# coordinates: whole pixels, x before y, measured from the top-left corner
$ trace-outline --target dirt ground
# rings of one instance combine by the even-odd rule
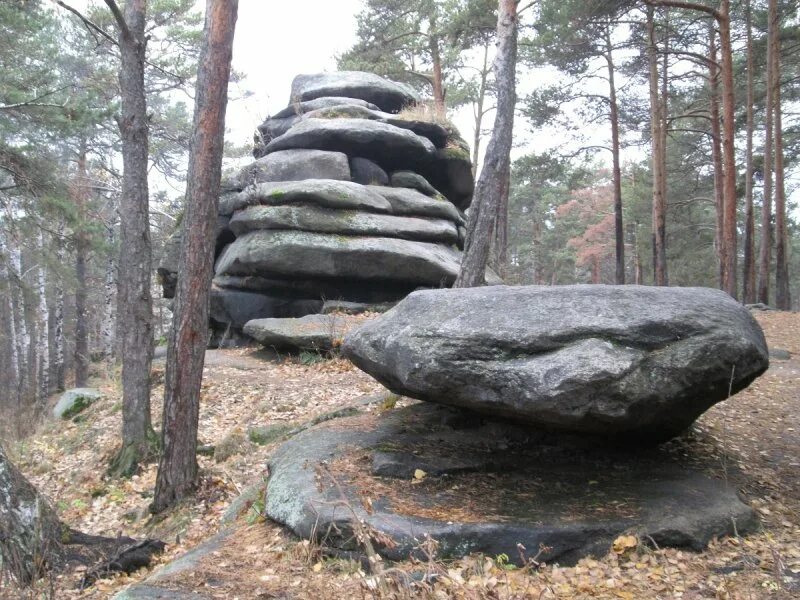
[[[297,539],[259,516],[257,503],[240,517],[237,530],[190,570],[175,575],[162,586],[196,592],[210,598],[568,598],[708,598],[731,599],[800,598],[800,313],[756,312],[771,348],[791,352],[790,360],[773,360],[769,371],[746,390],[708,411],[686,436],[686,448],[717,459],[721,478],[735,471],[742,495],[762,516],[763,530],[749,536],[716,540],[703,553],[651,548],[643,540],[620,538],[604,557],[581,560],[576,566],[534,565],[524,569],[511,568],[503,557],[472,556],[449,564],[435,559],[435,542],[429,541],[430,561],[383,565],[370,575],[358,561],[325,558],[324,549]],[[35,435],[11,446],[14,458],[29,478],[52,499],[64,521],[74,528],[97,534],[159,537],[169,545],[159,564],[168,562],[218,532],[222,514],[244,488],[266,475],[267,460],[279,441],[258,445],[247,434],[255,426],[294,425],[355,403],[358,398],[381,392],[381,386],[343,360],[316,361],[313,355],[267,362],[253,349],[210,351],[202,391],[200,442],[216,447],[217,457],[201,456],[202,480],[196,496],[163,519],[153,521],[147,513],[155,478],[155,464],[129,480],[106,480],[103,473],[117,445],[121,414],[117,378],[96,381],[107,397],[88,409],[80,422],[46,422]],[[145,579],[153,569],[104,580],[82,593],[75,588],[81,572],[67,573],[45,583],[29,596],[68,598],[108,598],[129,584]],[[163,389],[157,384],[153,392],[153,415],[158,427]],[[26,597],[0,582],[1,597]],[[163,365],[156,365],[155,382],[163,380]]]

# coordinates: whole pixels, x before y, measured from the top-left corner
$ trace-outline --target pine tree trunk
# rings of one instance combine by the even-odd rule
[[[148,141],[149,131],[144,86],[146,0],[127,0],[124,9],[124,22],[118,22],[120,29],[119,41],[121,56],[119,79],[121,95],[121,113],[118,122],[122,140],[123,178],[120,205],[120,223],[121,235],[119,269],[126,276],[118,278],[118,296],[119,332],[121,340],[123,407],[122,448],[110,467],[113,474],[127,476],[135,472],[139,463],[151,454],[154,437],[151,424],[150,403],[150,373],[153,351],[152,299],[150,289],[152,253],[149,224],[148,165]]]
[[[649,80],[649,88],[651,112],[651,125],[653,197],[652,205],[653,259],[654,284],[658,286],[667,286],[666,275],[665,229],[665,199],[663,195],[665,177],[663,172],[665,154],[663,145],[664,139],[662,131],[665,122],[662,114],[663,103],[659,96],[659,82],[657,48],[655,38],[654,8],[648,5],[647,13]]]
[[[467,237],[460,272],[453,287],[472,287],[484,284],[486,267],[490,249],[491,236],[504,193],[508,194],[508,187],[506,183],[509,179],[514,112],[516,99],[515,75],[517,50],[518,22],[516,12],[518,0],[500,0],[498,16],[498,31],[497,53],[494,64],[494,69],[497,86],[497,106],[493,132],[488,145],[482,169],[476,187],[475,194],[469,217]]]
[[[750,0],[745,0],[747,39],[747,67],[746,146],[745,202],[744,247],[743,282],[743,303],[748,304],[754,303],[756,299],[755,260],[755,230],[753,196],[753,144],[754,122],[753,106],[754,102],[754,87],[752,35],[752,21]]]
[[[613,49],[611,37],[611,25],[609,24],[605,29],[606,56],[609,90],[609,113],[611,128],[612,172],[614,200],[615,235],[615,284],[620,285],[625,284],[625,270],[623,212],[621,184],[619,121],[617,93],[615,81],[615,66],[613,60]]]
[[[786,210],[786,202],[782,123],[781,88],[781,42],[780,37],[781,27],[776,0],[769,0],[769,11],[774,35],[770,41],[773,48],[773,69],[774,133],[775,155],[774,159],[775,173],[775,220],[776,272],[775,305],[780,310],[791,310],[791,304],[787,251],[788,237]]]
[[[432,59],[433,73],[432,82],[435,110],[438,115],[443,116],[446,114],[444,89],[442,68],[440,50],[440,39],[438,35],[431,35],[429,38],[429,47]],[[435,29],[436,25],[435,20],[431,22],[431,27]]]
[[[218,191],[220,185],[228,85],[238,1],[220,2],[208,0],[206,6],[205,39],[199,63],[193,129],[194,133],[187,176],[186,207],[182,240],[179,273],[173,311],[173,324],[169,342],[166,368],[162,439],[162,446],[152,511],[161,512],[188,494],[195,486],[197,475],[196,452],[201,380],[208,333],[208,301],[213,271],[214,237],[218,207]]]
[[[721,0],[718,20],[720,40],[722,95],[722,119],[723,123],[722,156],[724,170],[723,181],[724,212],[722,237],[724,250],[723,289],[734,298],[738,298],[737,273],[737,204],[735,147],[734,143],[735,133],[735,103],[733,69],[733,56],[730,27],[730,0]]]
[[[723,235],[724,221],[724,209],[722,149],[721,143],[722,137],[720,122],[719,103],[719,79],[717,63],[718,57],[715,38],[716,34],[713,22],[709,26],[709,113],[711,125],[711,143],[714,186],[714,193],[716,221],[715,234],[715,244],[718,261],[719,285],[722,290],[723,285],[724,249]]]
[[[757,294],[757,301],[764,304],[769,304],[770,275],[772,258],[772,206],[773,184],[773,121],[775,100],[774,95],[774,44],[767,42],[767,74],[765,108],[765,134],[763,168],[763,197],[761,211],[761,231],[759,251],[759,270]],[[768,17],[768,40],[772,40],[776,33],[774,29],[775,24],[772,19]]]

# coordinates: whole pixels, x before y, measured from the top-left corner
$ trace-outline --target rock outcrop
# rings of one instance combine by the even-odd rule
[[[298,76],[294,82],[289,106],[261,124],[256,132],[255,161],[224,181],[220,196],[211,320],[216,327],[240,330],[249,319],[300,316],[320,311],[323,300],[331,299],[362,303],[396,302],[417,288],[435,288],[452,285],[459,269],[466,222],[463,210],[469,206],[474,186],[468,148],[452,126],[440,119],[426,118],[422,108],[410,110],[420,99],[405,86],[368,73],[344,72]],[[180,240],[179,230],[169,242],[159,270],[165,297],[174,295]]]
[[[428,401],[456,406],[550,429],[614,438],[618,441],[661,441],[679,434],[712,405],[741,390],[767,369],[769,360],[763,332],[747,310],[723,292],[706,288],[665,288],[593,285],[589,286],[521,287],[496,286],[483,288],[421,291],[410,295],[389,312],[357,329],[345,339],[344,355],[396,393]]]

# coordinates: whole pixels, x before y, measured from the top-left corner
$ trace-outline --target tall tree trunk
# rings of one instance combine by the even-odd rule
[[[721,232],[718,238],[718,246],[721,259],[721,288],[733,297],[737,298],[737,209],[735,147],[734,143],[735,129],[735,100],[733,76],[733,56],[731,38],[730,0],[720,0],[718,9],[705,4],[680,0],[649,0],[660,5],[704,12],[715,20],[719,29],[721,63],[719,68],[722,92],[722,127],[721,150],[722,177],[721,186],[722,192],[721,201],[718,205],[721,210]],[[712,85],[715,80],[716,65],[713,30],[714,26],[713,21],[710,25],[709,54]],[[712,110],[714,95],[712,91]]]
[[[64,311],[65,301],[64,284],[62,278],[58,275],[54,293],[53,342],[54,350],[53,373],[54,387],[56,391],[61,391],[65,390],[64,333]],[[64,249],[62,240],[60,238],[56,244],[56,258],[57,264],[62,264],[64,256]],[[63,224],[59,226],[59,238],[63,232]]]
[[[39,237],[39,243],[40,261],[37,280],[38,288],[38,316],[37,330],[38,334],[37,347],[38,358],[37,363],[38,394],[37,399],[37,409],[41,412],[45,408],[50,389],[49,377],[50,373],[50,366],[49,362],[50,354],[48,321],[49,323],[49,315],[46,292],[45,261],[45,248],[44,235],[40,230]]]
[[[108,368],[113,364],[114,358],[115,327],[114,292],[116,287],[115,248],[114,229],[113,222],[107,226],[107,235],[106,239],[108,247],[108,254],[106,268],[104,290],[104,307],[101,328],[102,352]]]
[[[494,69],[497,86],[497,107],[493,132],[488,145],[482,169],[476,187],[474,200],[470,211],[467,237],[460,272],[455,282],[454,287],[473,287],[484,284],[492,233],[499,208],[502,204],[502,194],[507,194],[510,169],[510,153],[512,142],[514,111],[516,99],[515,75],[517,50],[518,22],[516,11],[518,0],[499,0],[497,53],[494,64]]]
[[[28,351],[30,344],[30,337],[25,316],[26,312],[25,301],[25,294],[23,293],[21,276],[22,272],[21,254],[18,247],[9,248],[10,258],[9,270],[13,281],[11,287],[12,291],[11,295],[12,317],[15,321],[16,339],[16,350],[18,373],[16,394],[17,406],[17,414],[21,415],[25,395],[28,384],[29,367],[28,362]]]
[[[621,181],[619,122],[617,91],[615,81],[615,67],[613,59],[613,49],[611,37],[611,25],[607,24],[605,31],[606,57],[609,89],[609,115],[611,128],[612,156],[612,170],[614,201],[615,235],[615,283],[621,285],[625,283],[625,257]]]
[[[743,303],[748,304],[754,303],[756,298],[755,255],[755,229],[753,195],[753,150],[754,116],[753,112],[754,96],[754,77],[753,70],[754,66],[752,40],[752,25],[751,4],[750,0],[745,0],[747,48],[747,83],[746,130],[745,212],[744,241],[743,288]]]
[[[228,87],[238,0],[223,2],[207,0],[204,43],[199,64],[193,128],[194,133],[187,176],[186,208],[181,248],[180,264],[166,367],[162,439],[162,446],[152,511],[161,512],[188,494],[196,484],[197,472],[196,452],[201,380],[208,335],[208,301],[213,271],[214,237],[221,172]]]
[[[61,541],[65,532],[55,512],[48,503],[9,461],[2,446],[0,446],[0,555],[4,569],[8,569],[22,586],[27,586],[40,577],[61,553]]]
[[[428,49],[431,55],[432,69],[432,87],[435,110],[438,115],[442,116],[446,115],[445,98],[440,45],[442,41],[438,31],[437,17],[434,10],[429,20]]]
[[[722,138],[719,107],[719,92],[718,55],[716,47],[716,34],[713,22],[709,24],[709,112],[711,127],[711,143],[714,186],[715,213],[716,217],[715,238],[715,245],[718,261],[719,287],[723,288],[724,248],[723,236],[724,220],[724,209],[722,149]]]
[[[759,270],[757,296],[758,303],[769,304],[770,275],[772,258],[772,206],[773,184],[773,121],[775,100],[774,95],[775,88],[774,84],[775,68],[774,44],[767,42],[767,74],[765,108],[765,134],[763,168],[763,197],[761,211],[761,231],[759,251]],[[775,35],[774,28],[776,24],[768,17],[768,40],[772,40]]]
[[[724,170],[723,181],[724,210],[722,239],[724,248],[723,289],[734,298],[738,298],[737,279],[737,204],[735,147],[734,143],[735,133],[735,103],[733,69],[733,56],[730,26],[730,0],[721,0],[718,19],[720,42],[722,93],[722,119],[723,123],[722,156]]]
[[[141,542],[122,536],[111,538],[84,534],[71,529],[62,523],[46,498],[42,496],[9,460],[2,446],[0,446],[0,559],[5,573],[10,573],[19,586],[26,587],[48,572],[67,566],[83,565],[105,558],[97,567],[87,570],[83,577],[82,585],[90,585],[101,576],[123,571],[129,573],[149,564],[153,555],[162,552],[164,543],[154,540],[146,540]]]
[[[773,47],[773,69],[774,133],[775,155],[774,159],[775,173],[775,220],[776,276],[775,305],[780,310],[790,310],[791,306],[787,250],[788,238],[786,211],[786,203],[784,159],[782,136],[781,75],[781,27],[776,0],[769,0],[769,10],[773,33],[770,43]]]
[[[3,313],[6,323],[6,330],[8,334],[7,342],[8,372],[3,392],[9,413],[16,408],[15,404],[19,387],[19,378],[20,374],[18,348],[18,340],[14,310],[13,299],[14,282],[10,267],[10,257],[4,249],[4,240],[0,239],[0,281],[5,282],[5,292],[1,297]]]
[[[473,177],[477,175],[477,170],[480,153],[480,145],[482,134],[482,126],[483,118],[487,112],[484,108],[488,86],[488,81],[491,70],[490,65],[488,60],[490,44],[487,40],[484,45],[483,64],[480,73],[480,80],[479,91],[476,103],[474,107],[474,130],[472,160],[472,169]]]
[[[127,0],[122,17],[112,0],[105,0],[115,14],[120,31],[119,42],[122,57],[119,78],[121,94],[121,113],[118,122],[122,140],[123,176],[120,210],[121,235],[119,269],[126,276],[118,278],[118,308],[121,343],[123,404],[122,448],[111,464],[111,473],[127,476],[135,472],[140,461],[151,455],[154,437],[152,430],[150,408],[150,373],[153,351],[152,301],[150,288],[152,253],[149,225],[148,162],[148,142],[149,130],[144,87],[145,36],[146,0]]]
[[[86,207],[88,191],[88,183],[85,144],[82,143],[78,158],[78,168],[74,191],[74,201],[78,218],[78,228],[75,234],[75,275],[76,279],[75,298],[75,336],[74,359],[75,387],[84,387],[88,385],[89,367],[89,360],[87,310],[88,287],[86,265],[89,243],[88,234],[86,230],[88,226],[88,217],[86,213]]]
[[[508,199],[510,180],[510,172],[507,176],[503,184],[504,188],[500,195],[500,203],[497,210],[492,238],[492,246],[490,254],[490,263],[493,269],[501,278],[505,278],[507,270],[508,256]]]
[[[665,150],[663,146],[664,138],[661,133],[664,125],[664,118],[662,114],[663,103],[659,96],[659,82],[657,48],[655,38],[654,8],[648,5],[647,13],[649,80],[649,87],[651,114],[652,174],[653,184],[652,221],[654,283],[658,286],[666,286],[665,219],[664,177]]]

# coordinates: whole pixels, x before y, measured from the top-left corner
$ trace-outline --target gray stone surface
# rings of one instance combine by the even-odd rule
[[[427,160],[419,164],[414,170],[423,175],[433,187],[444,195],[459,208],[463,210],[469,207],[471,202],[475,184],[472,172],[472,165],[469,151],[459,146],[455,146],[437,150],[432,160]]]
[[[532,555],[543,545],[549,548],[539,559],[549,563],[572,564],[586,555],[603,556],[618,535],[633,530],[644,540],[651,539],[658,545],[702,549],[716,536],[750,531],[758,524],[753,510],[740,500],[733,486],[702,471],[719,467],[711,456],[697,470],[675,460],[676,453],[665,451],[640,452],[598,451],[597,447],[582,448],[550,434],[538,434],[522,427],[479,419],[452,409],[423,403],[373,416],[358,416],[305,431],[280,447],[270,458],[266,514],[305,538],[324,538],[327,547],[346,551],[360,551],[353,543],[354,518],[392,539],[396,546],[377,545],[377,551],[391,561],[418,555],[418,541],[429,535],[438,542],[438,557],[447,559],[477,552],[490,556],[506,555],[519,564],[517,544],[522,543]],[[392,491],[383,496],[370,481],[385,466],[385,475],[407,479],[397,488],[406,501],[401,504]],[[337,471],[338,458],[345,456],[362,473],[354,479],[351,471]],[[424,479],[410,486],[415,469],[429,469]],[[427,515],[448,515],[441,519],[419,515],[413,507],[425,508]],[[372,510],[368,513],[361,502],[366,495],[372,499]]]
[[[59,418],[68,419],[78,414],[103,396],[102,392],[96,389],[90,388],[75,388],[66,391],[62,394],[53,410],[54,417]]]
[[[296,76],[292,83],[290,104],[299,101],[306,101],[324,97],[341,96],[360,99],[378,106],[381,110],[393,113],[397,112],[405,106],[417,103],[419,99],[415,92],[403,85],[370,73],[353,71],[340,71],[331,73],[307,74]]]
[[[351,156],[367,157],[388,169],[412,168],[419,163],[433,158],[436,152],[435,147],[427,138],[419,136],[409,130],[377,121],[347,118],[340,119],[309,119],[300,121],[285,133],[269,142],[266,147],[266,154],[282,150],[304,148],[343,152]]]
[[[180,258],[180,248],[182,240],[182,228],[179,224],[165,244],[162,256],[157,268],[157,272],[162,288],[163,298],[173,298],[176,290],[178,265]],[[218,215],[215,230],[215,258],[219,256],[222,248],[233,240],[233,233],[228,229],[229,217]]]
[[[387,173],[378,165],[374,162],[368,159],[360,157],[351,157],[350,161],[351,177],[354,182],[364,185],[374,185],[385,186],[389,185],[389,178]]]
[[[236,211],[254,205],[287,205],[301,203],[336,209],[352,209],[388,213],[393,212],[392,205],[386,198],[367,187],[351,182],[332,180],[313,180],[282,182],[273,182],[256,184],[237,194],[229,194],[220,199],[219,214],[230,216]]]
[[[534,286],[433,290],[413,293],[395,308],[349,335],[343,348],[345,355],[396,393],[434,402],[459,406],[548,428],[614,438],[619,442],[658,442],[679,434],[712,405],[741,390],[768,368],[768,354],[763,332],[747,310],[721,291],[704,288],[665,288],[591,285],[546,287]]]
[[[431,198],[414,189],[379,186],[365,186],[371,191],[378,194],[390,203],[392,213],[398,215],[448,219],[458,225],[465,225],[465,219],[456,207],[445,199]]]
[[[214,285],[225,288],[256,291],[275,296],[294,298],[311,298],[348,299],[358,302],[372,303],[395,302],[415,290],[418,286],[412,282],[403,283],[383,281],[376,285],[368,280],[341,277],[333,278],[309,278],[283,277],[276,275],[270,277],[258,276],[238,276],[218,275],[213,278]]]
[[[296,351],[303,350],[328,351],[338,346],[346,333],[353,327],[356,322],[352,317],[346,315],[318,314],[312,314],[299,318],[277,318],[255,319],[245,324],[243,332],[265,346],[274,348],[278,350],[289,350]]]
[[[381,282],[405,282],[423,286],[451,285],[458,273],[460,254],[451,248],[431,243],[379,237],[355,237],[296,231],[253,231],[238,238],[226,248],[217,263],[215,273],[219,276],[274,276],[302,278],[322,277],[368,280],[379,286]]]
[[[236,330],[241,330],[247,322],[258,318],[281,317],[298,317],[319,312],[323,304],[321,299],[302,299],[286,298],[250,291],[221,288],[217,286],[212,286],[210,296],[209,317],[212,323],[218,326],[229,326]]]
[[[439,199],[444,199],[442,195],[422,176],[411,171],[397,171],[391,174],[390,181],[392,187],[407,188],[415,189],[427,196]]]
[[[295,205],[293,206],[254,206],[235,213],[230,222],[230,228],[238,236],[252,231],[269,229],[317,232],[344,235],[389,237],[440,243],[449,245],[458,243],[458,235],[456,227],[452,222],[441,219],[427,219],[370,213],[350,210],[336,210],[309,206]]]
[[[254,150],[254,156],[257,158],[263,156],[265,146],[271,141],[279,137],[285,133],[293,126],[302,120],[302,116],[288,116],[281,118],[268,118],[257,127],[257,135],[262,143],[259,147]]]
[[[416,119],[408,119],[389,113],[373,110],[363,106],[347,105],[336,106],[332,105],[303,114],[303,119],[312,118],[330,119],[343,118],[354,118],[378,121],[411,131],[430,140],[438,148],[443,148],[447,145],[450,133],[446,127],[435,122]]]
[[[350,181],[350,169],[347,156],[341,153],[306,149],[297,149],[271,153],[256,161],[245,169],[248,171],[247,184],[270,182],[298,181],[312,179],[320,179]]]
[[[272,118],[283,118],[298,115],[302,115],[320,109],[336,106],[342,106],[346,105],[363,107],[372,110],[380,110],[377,106],[373,104],[360,99],[341,96],[323,96],[309,101],[293,102],[273,116]]]

